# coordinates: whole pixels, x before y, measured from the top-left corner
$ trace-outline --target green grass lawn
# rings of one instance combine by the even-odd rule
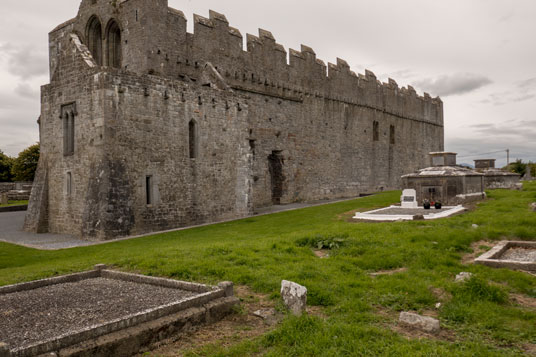
[[[454,356],[523,355],[536,344],[536,310],[516,304],[510,297],[514,294],[536,299],[536,277],[520,272],[461,263],[462,256],[471,252],[472,243],[485,240],[494,241],[509,239],[536,240],[536,214],[530,211],[529,204],[536,201],[536,183],[526,183],[523,191],[496,190],[472,212],[441,220],[385,223],[350,223],[340,216],[350,211],[385,206],[399,200],[400,192],[389,192],[356,200],[276,214],[103,245],[56,251],[41,251],[0,243],[0,285],[9,284],[89,269],[96,263],[105,263],[120,269],[156,276],[209,283],[230,280],[278,299],[281,279],[287,279],[305,285],[309,290],[308,303],[324,307],[324,318],[314,316],[288,317],[272,332],[253,340],[240,342],[230,347],[211,346],[201,348],[191,355],[219,355],[240,356],[258,354],[272,356],[429,356],[450,355]],[[413,310],[422,313],[436,311],[447,338],[408,339],[392,330],[400,311]],[[341,241],[327,259],[318,259],[311,251],[320,242]],[[465,283],[454,283],[455,275],[463,271],[473,272],[476,277]],[[397,274],[372,277],[368,273],[399,268],[408,268]],[[434,308],[437,302],[443,303],[439,309]]]
[[[10,201],[12,200],[8,201],[8,204],[0,204],[0,207],[14,206],[23,205],[27,205],[28,203],[28,201],[27,200],[15,201]]]

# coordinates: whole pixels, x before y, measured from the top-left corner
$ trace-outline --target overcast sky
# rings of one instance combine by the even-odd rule
[[[271,31],[278,42],[288,48],[299,49],[302,43],[313,48],[321,60],[335,63],[337,57],[345,59],[356,72],[364,73],[365,68],[371,70],[384,82],[391,76],[401,86],[412,85],[421,93],[426,90],[433,96],[439,95],[444,102],[446,150],[459,152],[459,162],[472,163],[473,158],[497,158],[499,166],[505,164],[507,147],[511,150],[511,159],[536,160],[536,0],[334,0],[328,1],[306,0],[277,0],[263,1],[241,0],[169,0],[170,6],[182,10],[188,18],[188,30],[192,31],[192,13],[208,16],[209,9],[224,13],[232,26],[237,27],[245,37],[246,33],[258,34],[258,27]],[[61,23],[76,16],[79,4],[78,0],[0,0],[0,132],[0,150],[13,156],[38,140],[39,86],[48,83],[48,32]]]

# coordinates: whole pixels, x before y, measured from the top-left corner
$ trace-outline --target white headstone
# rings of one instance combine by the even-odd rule
[[[401,198],[401,207],[404,208],[418,208],[418,205],[416,195],[416,190],[412,189],[404,189]]]

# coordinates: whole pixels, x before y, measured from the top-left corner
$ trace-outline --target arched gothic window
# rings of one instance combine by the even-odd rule
[[[102,31],[101,24],[99,20],[96,16],[93,16],[88,23],[86,39],[87,37],[87,46],[93,57],[98,66],[102,65]]]
[[[121,68],[121,59],[122,55],[121,42],[121,31],[118,23],[113,19],[108,26],[107,31],[107,65],[110,67]]]

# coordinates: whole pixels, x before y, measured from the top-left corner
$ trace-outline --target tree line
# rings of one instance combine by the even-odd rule
[[[523,162],[523,161],[519,159],[514,162],[509,164],[506,168],[508,170],[512,172],[517,173],[523,176],[524,175],[526,174],[529,169],[531,172],[532,177],[536,177],[536,163],[533,163],[529,161],[528,163]]]
[[[38,142],[22,151],[16,158],[7,155],[0,149],[0,182],[31,181],[33,181],[37,167],[40,153],[40,147]]]

